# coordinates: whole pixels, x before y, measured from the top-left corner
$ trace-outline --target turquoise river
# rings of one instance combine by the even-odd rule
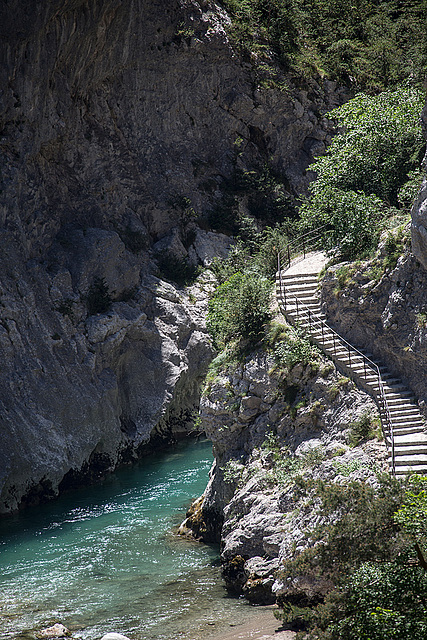
[[[113,631],[127,635],[132,640],[196,640],[225,630],[256,615],[256,609],[241,600],[228,597],[221,581],[217,548],[179,538],[174,532],[192,499],[201,494],[205,488],[212,459],[211,444],[204,441],[178,444],[174,449],[143,460],[138,466],[124,469],[108,477],[102,484],[64,495],[55,502],[32,508],[0,521],[0,639],[33,640],[35,632],[60,621],[73,632],[73,637],[85,640],[99,640],[105,633]]]

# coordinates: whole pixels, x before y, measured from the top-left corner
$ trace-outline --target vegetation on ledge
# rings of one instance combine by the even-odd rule
[[[424,101],[421,91],[406,86],[373,97],[361,94],[331,113],[342,130],[334,138],[325,155],[317,159],[309,168],[318,176],[311,184],[309,196],[300,209],[303,227],[309,228],[328,223],[330,228],[324,235],[324,249],[339,249],[340,256],[345,259],[354,259],[368,253],[377,246],[380,234],[387,224],[387,220],[397,215],[406,215],[421,183],[422,175],[419,169],[425,147],[419,120]]]
[[[425,28],[426,0],[409,0],[403,3],[396,0],[332,0],[223,0],[223,4],[232,18],[232,34],[236,42],[257,64],[261,72],[267,71],[273,54],[284,70],[310,77],[319,74],[346,85],[357,91],[363,90],[374,93],[396,85],[409,78],[412,82],[420,84],[425,80],[427,63],[427,33]]]
[[[421,640],[427,636],[427,620],[425,601],[427,594],[426,534],[427,530],[427,477],[412,475],[404,485],[387,475],[378,476],[378,487],[373,487],[363,482],[351,482],[345,485],[329,484],[318,481],[295,481],[299,497],[304,493],[313,501],[320,500],[325,523],[311,534],[312,546],[284,566],[283,576],[297,578],[302,575],[329,580],[335,585],[323,601],[313,608],[313,603],[296,603],[283,598],[281,618],[305,628],[299,637],[312,640],[383,640],[407,638]]]

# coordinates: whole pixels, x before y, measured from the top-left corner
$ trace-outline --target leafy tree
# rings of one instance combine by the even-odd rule
[[[342,130],[334,137],[325,155],[317,159],[309,168],[317,174],[317,179],[310,185],[310,196],[301,208],[302,222],[307,227],[317,226],[327,221],[332,228],[325,236],[326,249],[338,246],[343,257],[354,258],[375,246],[384,219],[404,204],[405,194],[414,180],[414,171],[418,166],[421,159],[424,145],[419,120],[424,100],[420,91],[409,87],[386,91],[374,97],[361,94],[331,113]]]
[[[319,605],[317,613],[317,624],[308,637],[322,640],[404,640],[424,640],[427,636],[427,574],[419,567],[411,567],[402,563],[379,563],[369,562],[361,565],[350,577],[346,584],[329,595],[324,605]]]
[[[379,482],[377,489],[360,482],[352,482],[347,485],[329,485],[322,483],[299,483],[299,490],[314,490],[314,496],[321,501],[322,515],[326,522],[313,533],[312,540],[318,543],[285,566],[285,572],[292,576],[304,574],[331,579],[335,586],[316,608],[296,607],[290,602],[283,602],[283,616],[287,621],[296,619],[310,627],[309,639],[323,640],[383,640],[407,638],[418,640],[425,638],[427,633],[427,564],[425,557],[427,546],[427,477],[412,475],[404,485],[389,476],[383,475],[378,478]]]
[[[272,51],[285,69],[301,74],[317,72],[346,85],[357,91],[363,90],[375,93],[396,85],[409,78],[412,83],[421,85],[425,81],[427,62],[427,32],[425,28],[426,0],[379,0],[222,0],[233,20],[232,33],[237,44],[249,53],[260,69],[271,63]]]
[[[404,530],[414,544],[420,566],[427,571],[427,562],[425,558],[427,549],[427,477],[413,474],[410,478],[405,494],[404,502],[395,515],[395,521],[402,526]]]

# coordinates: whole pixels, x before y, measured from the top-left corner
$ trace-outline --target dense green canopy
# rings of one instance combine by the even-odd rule
[[[286,68],[312,75],[314,71],[359,90],[374,92],[393,86],[408,78],[417,83],[423,82],[426,76],[427,54],[427,31],[424,24],[427,11],[427,0],[384,0],[379,2],[374,0],[223,0],[224,5],[233,17],[234,34],[239,44],[248,51],[259,54],[268,49],[273,50]]]

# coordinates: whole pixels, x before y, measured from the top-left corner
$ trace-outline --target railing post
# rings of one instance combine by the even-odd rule
[[[351,367],[351,352],[350,345],[348,345],[348,349],[349,363],[349,367]]]

